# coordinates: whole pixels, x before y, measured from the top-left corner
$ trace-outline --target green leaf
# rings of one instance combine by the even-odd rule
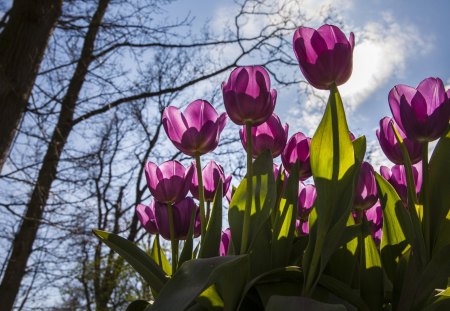
[[[161,249],[158,245],[158,239],[160,238],[155,236],[152,247],[151,254],[152,259],[156,262],[156,264],[160,266],[167,276],[172,274],[172,270],[171,265],[166,256],[164,250]]]
[[[412,227],[412,223],[408,213],[397,193],[390,183],[385,180],[382,176],[377,173],[375,175],[379,196],[382,208],[383,218],[382,238],[380,248],[383,267],[389,279],[394,282],[400,257],[406,249],[406,247],[414,241],[414,231]]]
[[[240,256],[231,256],[204,258],[189,261],[185,262],[175,274],[171,280],[167,282],[160,292],[156,300],[152,306],[147,308],[147,310],[156,311],[160,310],[165,311],[172,311],[184,310],[201,294],[212,285],[214,284],[218,287],[219,281],[222,287],[228,290],[227,295],[221,294],[219,287],[218,289],[224,301],[224,305],[230,308],[225,310],[234,310],[233,301],[226,295],[238,296],[237,300],[239,299],[245,284],[246,272],[241,270],[248,270],[248,255],[242,255]],[[239,275],[234,275],[235,271],[239,271]]]
[[[429,193],[431,212],[430,218],[431,240],[434,254],[446,245],[450,244],[450,190],[450,167],[449,163],[450,155],[450,126],[446,133],[439,141],[435,148],[429,164],[430,174],[430,195]]]
[[[261,228],[269,217],[275,204],[276,196],[275,182],[273,174],[273,161],[270,151],[265,151],[253,162],[253,197],[251,211],[248,245],[251,245]],[[241,249],[242,232],[244,217],[245,205],[247,193],[247,177],[245,177],[236,190],[231,200],[228,215],[233,245],[236,252]]]
[[[116,252],[136,270],[153,289],[159,292],[167,281],[168,279],[162,270],[155,261],[150,258],[147,254],[133,243],[115,234],[99,230],[93,230],[93,233],[112,249]]]
[[[151,304],[147,301],[143,300],[136,300],[129,304],[126,310],[127,311],[143,311],[147,308],[146,307],[150,305]]]
[[[277,311],[281,310],[286,311],[310,310],[317,311],[348,311],[343,305],[330,304],[324,303],[311,299],[303,297],[297,296],[272,296],[269,301],[266,307],[265,311]]]
[[[214,284],[210,286],[205,290],[197,297],[196,302],[200,304],[206,308],[208,310],[223,310],[224,308],[224,303],[222,299],[216,289],[216,287]]]
[[[199,258],[205,258],[219,256],[219,251],[221,238],[222,220],[222,202],[223,190],[222,181],[220,180],[217,186],[217,189],[215,195],[211,214],[206,231],[205,237],[202,237],[202,240],[199,253]]]
[[[353,199],[353,185],[355,173],[355,152],[351,141],[341,98],[337,88],[330,90],[330,95],[324,115],[315,134],[312,139],[310,149],[311,167],[317,191],[316,207],[317,213],[317,223],[313,228],[316,232],[312,233],[313,237],[307,247],[304,260],[305,278],[304,294],[310,296],[319,278],[329,259],[339,245],[350,211]],[[360,149],[357,154],[359,158]]]
[[[295,224],[297,213],[299,181],[299,163],[297,163],[289,176],[286,191],[282,198],[278,209],[276,209],[276,215],[273,228],[271,254],[272,268],[287,266],[291,257],[291,252],[295,235]]]
[[[194,257],[193,254],[193,238],[195,223],[196,211],[194,208],[191,215],[189,231],[188,232],[187,237],[184,243],[183,248],[178,261],[178,267],[179,267],[186,261],[190,260]]]

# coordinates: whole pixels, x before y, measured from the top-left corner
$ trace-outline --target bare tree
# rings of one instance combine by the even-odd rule
[[[6,159],[17,128],[25,110],[49,39],[61,13],[62,0],[38,0],[34,1],[24,0],[15,0],[12,6],[5,14],[2,19],[0,37],[0,163],[0,173]]]

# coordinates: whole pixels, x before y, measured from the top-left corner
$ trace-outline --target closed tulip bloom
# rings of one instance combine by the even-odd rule
[[[148,162],[145,167],[145,174],[147,182],[147,185],[151,193],[156,200],[162,203],[174,203],[179,201],[185,197],[188,193],[194,171],[194,167],[192,165],[186,169],[181,163],[175,160],[171,160],[163,163],[159,166],[152,162]]]
[[[222,233],[220,244],[220,248],[219,252],[220,256],[226,256],[228,253],[229,244],[231,239],[231,232],[229,228],[226,228]]]
[[[142,204],[138,204],[136,208],[136,212],[139,220],[141,224],[149,234],[156,234],[159,232],[155,216],[154,205],[152,204],[149,206]]]
[[[187,197],[182,200],[172,205],[174,222],[174,236],[175,240],[185,240],[188,234],[192,212],[195,210],[196,214],[194,229],[194,236],[198,236],[200,233],[200,229],[199,210],[192,197]],[[170,240],[170,234],[169,217],[168,206],[155,200],[151,203],[154,207],[155,215],[160,235],[166,240]]]
[[[299,27],[296,31],[293,38],[293,45],[295,54],[299,62],[300,68],[307,81],[313,86],[318,89],[328,90],[334,85],[339,85],[343,84],[350,78],[352,71],[352,63],[354,43],[354,36],[351,32],[348,40],[344,33],[336,26],[325,24],[316,30],[308,27]]]
[[[390,123],[393,122],[398,132],[402,138],[405,145],[408,151],[409,156],[412,163],[416,163],[420,161],[422,156],[422,146],[420,143],[410,139],[406,137],[405,133],[398,127],[392,119],[388,117],[384,117],[384,118],[380,120],[380,129],[377,129],[376,134],[381,147],[384,153],[389,160],[396,164],[404,164],[403,156],[402,155],[400,145],[397,141],[394,132]]]
[[[400,198],[406,207],[407,201],[407,180],[405,168],[403,165],[394,165],[391,169],[385,166],[380,166],[380,172],[383,178],[384,178],[393,186]],[[416,193],[419,194],[422,184],[422,166],[420,162],[412,166],[412,171],[415,184]]]
[[[309,234],[309,224],[308,220],[304,221],[302,220],[296,219],[296,223],[295,224],[297,233],[302,236],[310,235]]]
[[[377,245],[380,243],[382,235],[382,228],[383,222],[382,211],[382,207],[380,201],[378,200],[375,204],[375,205],[368,209],[364,211],[365,216],[368,222],[369,222],[369,226],[371,233],[372,236]]]
[[[213,150],[218,146],[220,135],[226,124],[227,117],[226,113],[218,114],[213,106],[208,102],[204,100],[196,100],[188,105],[183,114],[178,108],[171,106],[167,107],[164,111],[162,119],[163,125],[167,135],[177,149],[186,154],[192,156],[205,154]]]
[[[263,151],[268,150],[272,153],[272,157],[275,158],[280,155],[284,148],[286,144],[288,136],[288,129],[289,127],[287,123],[283,126],[279,118],[276,114],[272,114],[265,122],[257,126],[252,127],[252,157],[257,158]],[[245,127],[240,128],[240,136],[242,144],[246,151],[247,145],[247,137]]]
[[[291,173],[293,168],[297,161],[301,162],[300,163],[300,171],[299,176],[301,180],[305,180],[311,176],[310,157],[310,148],[311,138],[306,137],[303,133],[299,132],[291,137],[281,155],[282,162],[285,169],[289,173]]]
[[[239,125],[245,125],[248,121],[254,126],[261,124],[267,120],[272,114],[274,110],[277,94],[276,90],[270,90],[271,85],[269,75],[265,68],[261,66],[246,66],[242,67],[238,67],[232,71],[227,82],[222,82],[222,88],[224,103],[228,115],[233,122]]]
[[[212,160],[203,168],[202,172],[204,191],[205,201],[210,202],[214,201],[214,196],[216,192],[218,184],[221,179],[223,188],[223,196],[225,196],[228,191],[230,184],[232,176],[225,177],[224,171],[222,166]],[[195,198],[199,200],[198,182],[198,178],[197,174],[194,174],[192,180],[190,190],[192,194]],[[195,164],[192,165],[195,167]]]
[[[439,138],[443,135],[449,123],[450,115],[450,104],[449,95],[445,92],[444,85],[441,79],[432,77],[424,80],[415,88],[404,85],[397,85],[389,92],[389,104],[394,118],[405,133],[407,137],[420,142],[429,142]]]
[[[316,187],[314,185],[310,184],[304,185],[304,184],[300,182],[299,186],[298,207],[298,217],[303,220],[307,220],[309,218],[307,218],[315,202],[317,195]]]
[[[375,179],[375,175],[373,167],[367,162],[362,162],[357,185],[356,186],[354,200],[354,208],[357,210],[365,210],[371,207],[375,204],[378,199],[378,195],[376,183]]]

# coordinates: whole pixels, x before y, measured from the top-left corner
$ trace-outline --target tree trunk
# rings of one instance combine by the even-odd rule
[[[9,19],[0,35],[0,173],[6,159],[17,128],[24,112],[42,60],[49,39],[58,19],[61,14],[62,0],[15,0],[9,14]]]
[[[0,300],[2,303],[2,310],[11,310],[20,287],[21,282],[25,273],[27,261],[31,254],[33,245],[48,198],[52,183],[56,179],[57,168],[62,152],[73,126],[73,120],[76,104],[90,64],[92,60],[92,53],[99,27],[110,0],[100,0],[96,11],[94,14],[85,37],[81,55],[65,96],[62,102],[59,118],[43,161],[35,186],[28,204],[25,217],[14,239],[12,246],[12,252],[8,262],[2,282],[0,285]]]

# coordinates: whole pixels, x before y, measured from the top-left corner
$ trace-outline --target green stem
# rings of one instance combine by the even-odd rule
[[[209,223],[210,214],[211,204],[211,203],[209,200],[207,203],[206,201],[206,218]]]
[[[430,228],[430,221],[431,213],[429,203],[429,186],[430,178],[429,174],[428,153],[428,142],[424,142],[422,148],[422,180],[421,195],[423,210],[423,224],[422,222],[423,227],[425,243],[427,251],[427,255],[430,256],[431,254]]]
[[[164,271],[163,266],[161,252],[161,246],[160,241],[159,234],[155,234],[157,235],[155,237],[158,250],[158,261],[160,266],[163,271]]]
[[[201,230],[201,234],[202,240],[205,236],[206,232],[207,222],[205,210],[205,201],[204,190],[202,174],[202,170],[200,156],[197,152],[195,158],[198,183],[199,200],[200,210]]]
[[[247,149],[247,172],[246,176],[247,184],[247,189],[246,204],[244,213],[244,217],[242,237],[241,245],[240,254],[244,254],[247,250],[247,247],[249,235],[250,223],[251,211],[253,195],[253,178],[252,155],[252,124],[248,121],[245,126],[246,127]]]
[[[174,275],[176,271],[177,267],[178,259],[178,242],[175,238],[174,217],[173,212],[173,208],[172,203],[168,203],[167,208],[168,206],[169,225],[172,253],[172,275]]]

